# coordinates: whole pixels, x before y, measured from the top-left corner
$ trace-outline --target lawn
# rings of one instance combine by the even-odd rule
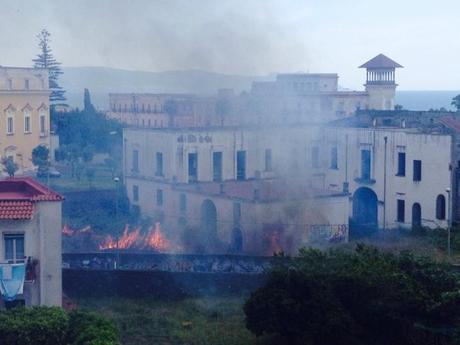
[[[110,170],[103,165],[89,163],[85,167],[94,170],[94,176],[89,179],[83,170],[80,179],[70,176],[69,168],[64,166],[58,166],[58,170],[62,173],[62,176],[58,178],[49,178],[49,187],[61,193],[94,189],[104,190],[117,188],[112,176]],[[40,178],[39,180],[46,185],[48,181],[47,178]]]
[[[116,297],[117,298],[87,298],[74,300],[80,308],[98,312],[115,321],[118,327],[123,345],[145,345],[149,344],[168,345],[250,345],[254,343],[254,337],[244,326],[244,314],[242,309],[245,299],[241,297],[227,297],[191,298],[182,300],[132,299]]]

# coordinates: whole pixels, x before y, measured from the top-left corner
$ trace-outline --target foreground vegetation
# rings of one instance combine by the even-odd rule
[[[245,327],[243,310],[244,298],[228,297],[193,298],[181,300],[131,299],[119,297],[115,298],[92,298],[75,300],[80,308],[97,312],[114,321],[119,330],[122,345],[145,345],[149,344],[170,345],[252,345],[255,338]]]
[[[117,331],[113,323],[102,317],[96,314],[77,311],[68,313],[61,308],[53,307],[42,307],[26,308],[21,307],[6,311],[0,312],[0,344],[5,345],[119,345]]]
[[[376,345],[391,344],[448,345],[459,344],[460,337],[460,277],[449,265],[435,262],[428,258],[418,257],[406,252],[396,254],[380,251],[374,247],[358,245],[355,251],[333,250],[325,251],[302,249],[298,258],[288,260],[273,270],[265,286],[253,293],[244,307],[248,329],[257,335],[259,344],[320,345]]]

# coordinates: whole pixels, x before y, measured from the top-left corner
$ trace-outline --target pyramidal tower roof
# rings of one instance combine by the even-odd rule
[[[380,54],[358,67],[361,68],[375,69],[384,68],[403,68],[403,66],[393,60],[389,58],[383,54]]]

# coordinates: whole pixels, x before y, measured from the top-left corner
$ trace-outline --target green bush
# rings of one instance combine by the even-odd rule
[[[68,336],[69,344],[74,345],[113,345],[118,344],[117,330],[112,322],[98,315],[91,313],[78,311],[70,312],[70,317],[69,324],[70,324]]]
[[[274,269],[265,286],[253,293],[244,308],[247,328],[259,337],[258,344],[321,345],[375,345],[392,344],[447,345],[459,343],[460,317],[460,278],[449,266],[436,263],[428,259],[415,257],[408,253],[394,254],[381,252],[372,247],[359,245],[354,252],[332,250],[324,252],[312,249],[300,251],[300,257],[288,260]]]
[[[0,313],[0,343],[3,345],[67,345],[67,334],[69,317],[63,309],[56,307],[36,307],[34,308],[16,308],[6,311]]]
[[[69,313],[65,312],[62,308],[54,307],[44,307],[24,308],[20,307],[11,310],[0,312],[0,345],[115,345],[119,344],[118,339],[117,331],[113,323],[95,314],[77,311]]]

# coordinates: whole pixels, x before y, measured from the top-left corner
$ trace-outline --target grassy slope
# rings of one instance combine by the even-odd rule
[[[123,345],[145,345],[149,344],[170,345],[250,345],[254,343],[254,338],[244,326],[244,314],[242,310],[244,299],[233,297],[213,297],[211,298],[199,298],[176,301],[170,301],[147,299],[108,298],[90,298],[75,300],[80,308],[96,311],[115,321],[119,329]]]

